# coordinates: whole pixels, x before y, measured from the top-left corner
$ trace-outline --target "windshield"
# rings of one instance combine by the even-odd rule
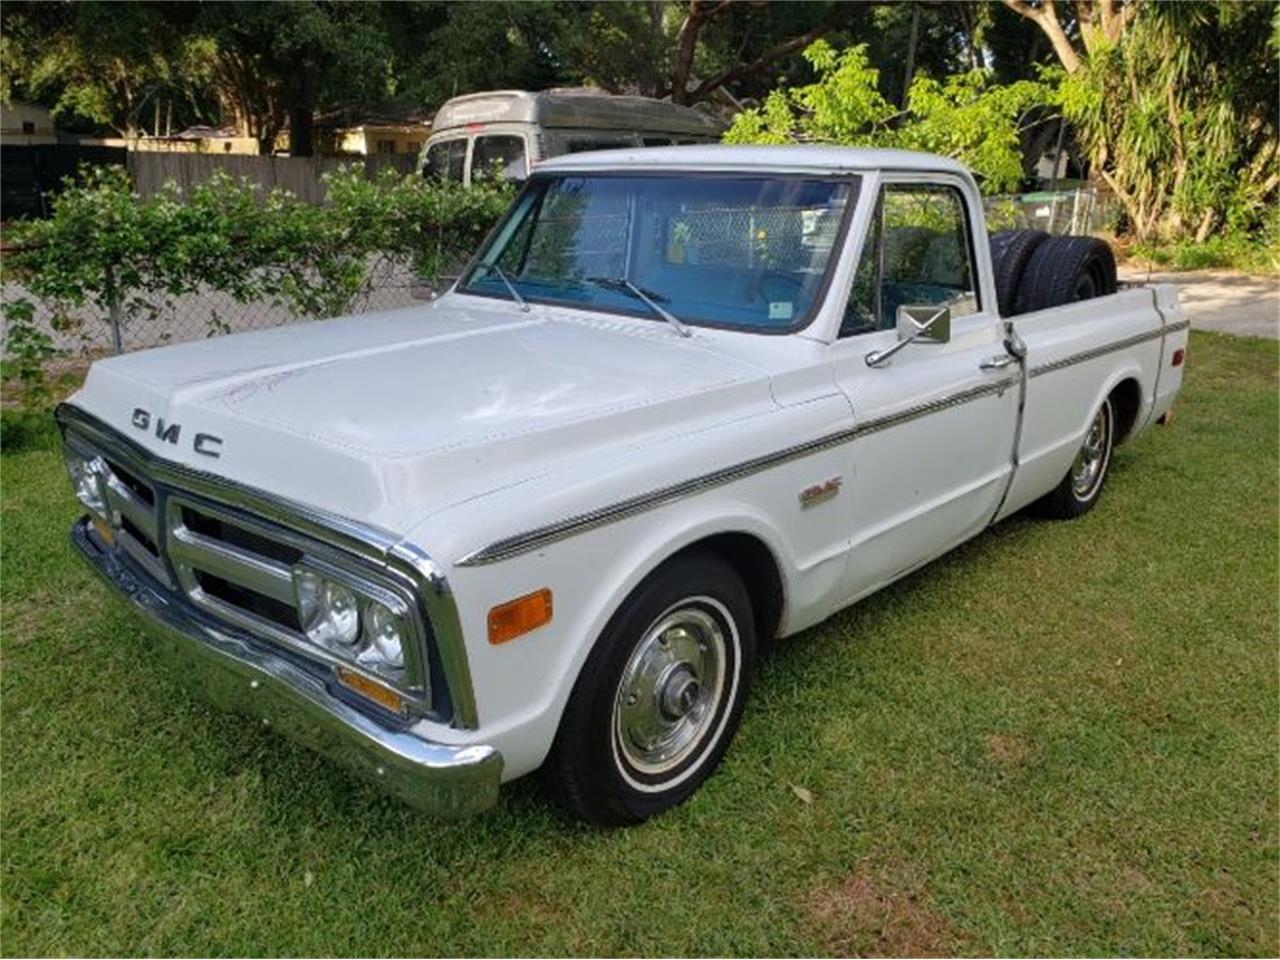
[[[535,177],[458,287],[463,292],[508,299],[571,305],[661,319],[661,315],[635,295],[637,289],[680,322],[778,333],[807,324],[822,294],[854,195],[856,178],[828,179],[795,175],[744,176],[723,174],[640,175],[574,174]]]

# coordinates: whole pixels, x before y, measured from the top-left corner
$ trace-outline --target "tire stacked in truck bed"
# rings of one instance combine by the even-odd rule
[[[1007,230],[991,234],[990,244],[997,297],[1001,315],[1009,317],[1114,293],[1117,288],[1116,264],[1110,246],[1100,239],[1084,236],[1051,236],[1043,231],[1029,230]]]

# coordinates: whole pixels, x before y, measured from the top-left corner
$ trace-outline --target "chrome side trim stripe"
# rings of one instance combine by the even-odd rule
[[[1013,378],[1002,378],[856,425],[850,428],[824,435],[813,440],[754,458],[684,481],[663,487],[494,542],[458,560],[458,566],[477,566],[509,559],[588,530],[612,523],[685,497],[747,477],[778,465],[853,441],[859,437],[886,429],[1009,389],[1017,383]]]
[[[853,435],[849,439],[877,432],[993,394],[999,395],[1017,383],[1015,378],[1002,378],[970,388],[942,398],[911,407],[897,413],[869,420],[847,432]]]
[[[461,558],[457,566],[478,566],[497,562],[521,555],[585,531],[609,524],[688,496],[735,481],[781,464],[850,442],[859,437],[883,430],[993,394],[999,394],[1018,383],[1018,378],[1003,378],[971,388],[796,445],[687,480],[651,491],[493,542]],[[1031,378],[1106,355],[1146,341],[1161,338],[1189,327],[1191,322],[1184,320],[1077,354],[1031,368],[1026,375]]]
[[[1190,320],[1182,320],[1157,329],[1132,336],[1095,348],[1032,367],[1027,375],[1032,378],[1104,356],[1150,340],[1160,339],[1170,334],[1186,329],[1190,326]]]

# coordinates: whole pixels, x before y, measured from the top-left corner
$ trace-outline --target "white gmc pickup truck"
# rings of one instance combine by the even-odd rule
[[[1114,261],[1099,241],[1017,232],[987,237],[978,190],[964,167],[938,156],[841,148],[711,146],[577,154],[541,164],[455,286],[429,305],[154,349],[93,364],[83,388],[58,409],[70,476],[87,514],[71,531],[76,549],[155,634],[154,647],[217,702],[302,740],[425,810],[458,815],[495,803],[500,783],[541,768],[555,795],[576,814],[605,823],[636,822],[686,799],[714,770],[738,726],[760,648],[818,622],[1027,506],[1063,519],[1089,511],[1102,491],[1113,447],[1167,416],[1181,383],[1189,326],[1170,286],[1115,290]]]

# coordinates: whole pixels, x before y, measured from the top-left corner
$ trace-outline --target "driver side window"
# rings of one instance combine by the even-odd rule
[[[881,189],[871,228],[855,276],[840,331],[841,338],[895,328],[898,306],[949,306],[953,317],[967,316],[980,310],[974,273],[973,242],[963,199],[957,188],[943,185],[915,184],[890,184]]]

